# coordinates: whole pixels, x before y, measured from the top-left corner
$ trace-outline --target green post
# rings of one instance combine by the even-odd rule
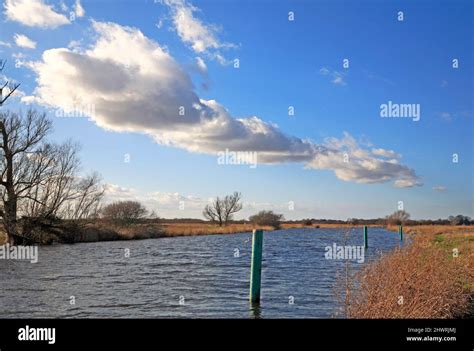
[[[263,242],[263,230],[253,230],[252,243],[251,269],[250,280],[250,303],[257,303],[260,301],[261,283],[261,277]]]
[[[364,226],[363,230],[364,234],[364,246],[367,250],[368,246],[368,231],[367,226]]]
[[[403,241],[403,229],[402,225],[399,225],[399,231],[400,241]]]

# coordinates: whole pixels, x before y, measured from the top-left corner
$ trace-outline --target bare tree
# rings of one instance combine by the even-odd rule
[[[21,214],[30,217],[48,219],[52,219],[59,218],[79,221],[80,220],[97,217],[98,209],[105,190],[105,188],[101,182],[101,177],[96,173],[83,177],[79,176],[80,161],[78,155],[79,145],[70,141],[52,148],[51,156],[54,160],[50,176],[41,183],[39,183],[32,187],[22,203]]]
[[[18,88],[20,85],[19,83],[13,82],[6,78],[4,83],[0,85],[0,107],[11,97]],[[2,73],[4,69],[6,64],[6,60],[0,60],[0,73]]]
[[[78,175],[80,163],[78,156],[78,145],[68,142],[61,145],[49,144],[45,139],[51,130],[51,121],[46,118],[45,114],[41,114],[33,110],[29,110],[25,116],[9,112],[0,112],[0,194],[1,198],[0,213],[10,243],[14,243],[14,239],[22,239],[27,233],[18,233],[17,219],[18,215],[43,219],[64,218],[79,220],[96,214],[104,189],[97,174],[93,174],[84,178]]]
[[[227,195],[223,200],[218,197],[210,204],[205,207],[203,212],[203,216],[207,219],[213,222],[217,222],[221,226],[227,224],[227,222],[233,218],[233,215],[242,209],[241,197],[241,193],[235,192],[231,195]]]
[[[94,173],[84,178],[81,178],[76,184],[73,194],[66,203],[66,207],[62,213],[63,217],[77,221],[87,219],[93,219],[99,217],[100,208],[100,204],[105,192],[105,186],[102,184],[101,179],[98,173]]]
[[[102,209],[101,213],[104,218],[115,222],[119,224],[130,224],[138,221],[145,218],[148,214],[148,210],[139,202],[135,201],[119,201],[107,205]]]
[[[50,218],[57,217],[58,212],[63,205],[74,197],[77,185],[76,176],[80,162],[77,154],[79,145],[68,142],[58,146],[51,147],[50,157],[55,159],[48,177],[41,183],[34,184],[29,190],[21,207],[21,214],[30,217]]]
[[[84,178],[78,176],[80,162],[78,156],[78,146],[70,142],[60,145],[54,145],[47,142],[46,137],[51,131],[53,123],[42,114],[30,109],[25,115],[8,112],[0,112],[0,216],[10,243],[14,244],[16,239],[24,239],[25,233],[18,233],[17,217],[20,215],[38,218],[53,218],[66,217],[70,219],[79,220],[96,215],[105,190],[97,174],[93,174]],[[0,108],[11,97],[20,85],[5,78],[5,83],[0,83]],[[0,60],[0,74],[5,66],[5,61]]]
[[[387,224],[395,225],[399,225],[403,224],[410,218],[410,214],[403,210],[399,210],[388,216],[387,217]]]
[[[17,212],[19,199],[26,198],[34,187],[42,183],[52,175],[54,162],[52,145],[45,143],[44,139],[51,130],[51,123],[44,114],[40,114],[33,110],[29,110],[25,117],[9,112],[0,112],[0,146],[1,160],[0,171],[1,177],[0,182],[3,207],[0,212],[10,243],[17,235]]]
[[[219,224],[219,226],[222,226],[223,222],[223,212],[222,199],[221,201],[218,197],[210,204],[206,205],[203,211],[203,215],[204,217],[212,222],[215,222]]]

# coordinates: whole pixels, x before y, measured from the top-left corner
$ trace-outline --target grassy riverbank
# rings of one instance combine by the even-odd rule
[[[474,315],[473,305],[474,289],[474,226],[438,226],[414,226],[405,228],[405,232],[409,233],[412,240],[411,244],[384,255],[380,259],[369,265],[355,276],[355,280],[352,285],[360,288],[351,294],[347,308],[350,317],[355,318],[447,318],[470,317]]]
[[[219,226],[215,224],[207,222],[178,222],[174,221],[170,222],[163,221],[161,225],[163,231],[162,235],[166,237],[181,236],[207,235],[220,234],[232,234],[246,232],[250,232],[254,229],[262,229],[265,231],[272,231],[277,229],[270,226],[260,226],[250,223],[231,223],[225,226]],[[353,225],[345,224],[312,223],[314,224],[309,225],[302,222],[282,222],[279,229],[306,228],[349,228]]]
[[[142,223],[138,223],[127,225],[119,225],[104,221],[96,221],[96,222],[78,226],[72,225],[66,222],[61,222],[46,228],[35,229],[34,239],[41,244],[55,242],[63,243],[86,242],[108,241],[125,240],[137,240],[154,238],[203,235],[232,234],[252,231],[254,229],[262,229],[266,231],[271,231],[276,229],[270,226],[258,226],[248,223],[232,223],[225,226],[221,226],[212,223],[199,221],[194,222],[164,221],[149,221]],[[6,242],[6,236],[4,232],[0,230],[0,245]],[[299,223],[294,225],[288,224],[284,225],[284,228],[302,227]]]
[[[51,226],[44,227],[36,230],[35,237],[39,243],[45,243],[58,242],[62,243],[85,242],[126,240],[136,240],[154,238],[205,235],[232,234],[246,232],[250,232],[254,229],[262,229],[265,231],[272,231],[277,229],[271,226],[257,226],[248,222],[233,222],[223,226],[208,222],[200,221],[171,221],[161,220],[147,221],[123,226],[114,224],[107,221],[98,220],[98,221],[78,226],[64,221]],[[314,223],[310,225],[300,222],[285,222],[281,223],[280,229],[303,228],[349,228],[353,225],[338,223]],[[4,243],[6,239],[5,235],[0,229],[0,244]]]

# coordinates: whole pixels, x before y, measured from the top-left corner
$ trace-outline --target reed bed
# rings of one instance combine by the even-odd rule
[[[350,286],[355,288],[351,293],[346,306],[347,316],[351,318],[448,318],[473,317],[474,275],[474,227],[426,226],[413,226],[405,229],[411,236],[411,243],[386,254],[355,275]]]

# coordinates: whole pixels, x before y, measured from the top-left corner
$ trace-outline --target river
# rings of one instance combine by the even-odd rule
[[[362,228],[349,231],[341,229],[290,229],[264,233],[264,242],[262,284],[262,300],[259,308],[249,308],[248,298],[251,246],[251,233],[240,234],[165,238],[136,241],[105,242],[39,247],[39,262],[0,260],[0,318],[255,318],[325,318],[338,316],[338,300],[335,286],[337,272],[344,272],[345,260],[328,260],[325,256],[327,246],[340,245],[363,245]],[[350,260],[352,269],[358,269],[381,253],[392,249],[400,244],[398,235],[381,228],[369,228],[369,249],[365,251],[365,264]]]

